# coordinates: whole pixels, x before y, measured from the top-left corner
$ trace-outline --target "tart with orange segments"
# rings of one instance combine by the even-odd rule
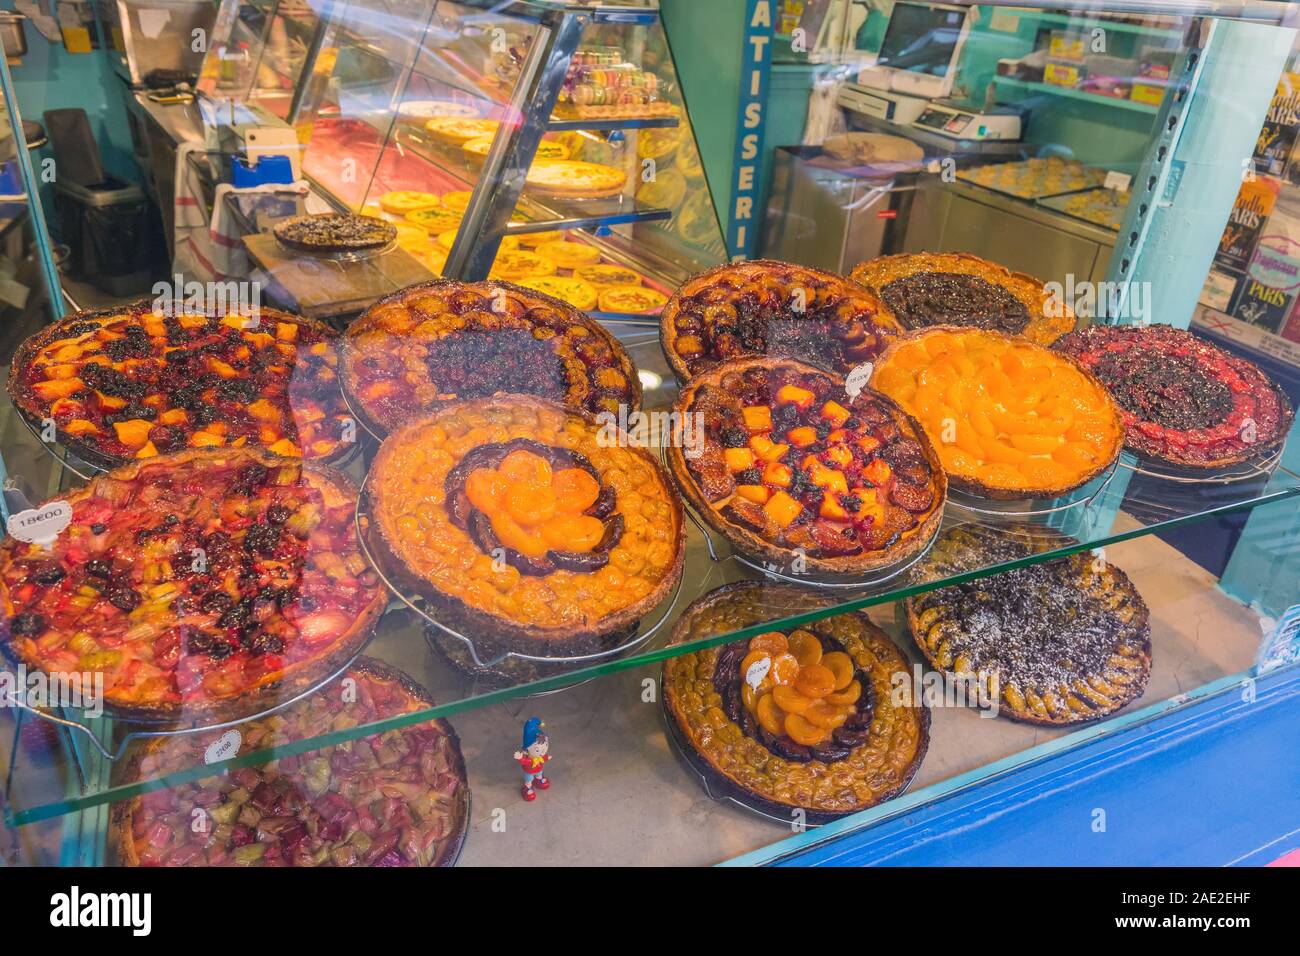
[[[799,359],[841,374],[876,357],[889,341],[903,333],[903,328],[875,294],[857,284],[828,272],[778,261],[758,260],[723,265],[692,277],[676,290],[661,312],[661,344],[673,370],[682,382],[731,358],[768,354]]]
[[[710,527],[724,536],[742,555],[796,573],[854,575],[891,566],[917,555],[928,546],[941,520],[947,485],[939,459],[920,425],[887,397],[865,389],[850,398],[840,377],[794,360],[750,358],[731,361],[696,377],[680,394],[674,410],[689,427],[668,451],[669,466],[688,500]]]
[[[1052,296],[1040,280],[966,253],[915,253],[880,257],[856,266],[849,277],[877,294],[908,330],[941,325],[979,328],[1021,336],[1045,346],[1074,329],[1075,315],[1064,302]]]
[[[639,409],[642,391],[634,365],[620,343],[600,325],[569,304],[538,291],[498,281],[471,283],[443,280],[412,286],[378,301],[349,326],[343,344],[343,380],[352,407],[372,431],[381,435],[407,418],[438,403],[506,391],[525,393],[558,401],[594,414]]]
[[[356,492],[346,477],[332,470],[246,448],[184,452],[135,462],[94,478],[86,487],[61,496],[72,508],[71,522],[48,548],[7,538],[0,547],[1,649],[30,668],[52,673],[88,672],[104,676],[104,706],[112,715],[132,719],[206,722],[240,718],[293,698],[346,663],[364,644],[387,601],[385,589],[358,549],[355,520]]]
[[[898,701],[898,679],[910,671],[910,663],[888,636],[862,612],[851,612],[791,628],[778,626],[752,638],[674,656],[663,664],[663,700],[669,734],[688,763],[703,777],[711,794],[732,797],[750,808],[785,819],[802,810],[808,823],[821,823],[879,804],[903,791],[919,768],[929,741],[929,712],[921,701]],[[671,643],[682,644],[827,606],[824,599],[799,588],[744,582],[721,587],[688,606],[674,629]]]
[[[283,455],[335,461],[353,450],[355,426],[338,385],[336,334],[319,322],[265,307],[253,311],[163,313],[146,300],[130,306],[71,315],[37,332],[19,346],[11,366],[7,390],[16,409],[39,431],[52,423],[56,439],[85,461],[104,468],[188,448],[261,446]]]
[[[370,472],[367,489],[377,548],[401,579],[466,628],[462,633],[501,640],[546,656],[599,648],[607,636],[623,631],[664,600],[681,575],[685,541],[680,504],[658,461],[612,426],[601,426],[590,415],[533,397],[506,394],[447,404],[393,432],[383,443]]]
[[[1061,496],[1094,480],[1114,463],[1123,445],[1125,430],[1121,412],[1102,384],[1071,358],[1020,338],[978,329],[938,327],[913,333],[890,346],[876,363],[870,381],[872,387],[891,397],[920,422],[937,450],[952,487],[985,498],[1003,500],[1044,499]]]

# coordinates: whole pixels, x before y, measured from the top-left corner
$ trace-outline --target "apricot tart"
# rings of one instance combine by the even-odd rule
[[[685,542],[680,504],[659,464],[624,433],[599,425],[589,416],[550,402],[518,394],[451,403],[395,431],[381,446],[367,482],[368,508],[373,513],[376,545],[398,575],[466,628],[471,638],[481,633],[551,656],[600,643],[602,637],[628,627],[665,598],[681,576]]]
[[[352,451],[355,428],[339,387],[334,332],[318,322],[264,307],[254,315],[187,313],[161,315],[147,300],[128,307],[72,315],[37,332],[20,345],[11,367],[7,390],[16,409],[39,431],[53,423],[54,436],[81,459],[103,468],[186,448],[259,445],[283,455],[332,461]]]
[[[906,599],[903,606],[911,633],[932,667],[952,677],[982,684],[984,700],[997,700],[1000,712],[1016,720],[1043,725],[1071,724],[1108,715],[1142,695],[1148,681],[1151,663],[1149,612],[1139,593],[1122,571],[1089,552],[1044,561]],[[996,529],[965,524],[944,533],[916,572],[919,580],[935,580],[1078,545],[1076,540],[1047,527],[1025,524]]]
[[[3,602],[0,648],[30,668],[51,672],[103,674],[105,706],[115,716],[137,719],[236,719],[294,696],[339,669],[362,647],[386,603],[386,592],[358,549],[355,532],[355,491],[343,474],[243,448],[184,452],[125,465],[60,498],[71,507],[71,522],[48,547],[7,538],[0,547],[0,598]]]
[[[792,360],[751,358],[730,361],[696,377],[679,395],[675,412],[692,427],[668,451],[669,466],[688,500],[710,527],[725,536],[741,554],[800,573],[855,574],[907,560],[928,546],[941,520],[947,482],[935,451],[919,424],[887,397],[865,389],[850,399],[840,377]]]
[[[1102,385],[1070,358],[1019,338],[985,330],[938,327],[913,333],[891,346],[876,364],[869,383],[894,399],[909,413],[916,416],[934,444],[952,487],[981,497],[1005,500],[1054,498],[1082,486],[1104,472],[1117,459],[1125,435],[1120,411]]]
[[[1256,459],[1275,451],[1286,438],[1294,418],[1293,408],[1282,389],[1254,364],[1188,332],[1165,325],[1092,326],[1065,337],[1055,347],[1078,361],[1102,382],[1122,409],[1128,447],[1145,456],[1190,469],[1216,469]]]
[[[981,328],[1021,336],[1046,346],[1074,328],[1075,316],[1063,302],[1049,295],[1042,281],[972,255],[961,253],[917,253],[881,257],[856,266],[849,278],[876,293],[908,330],[943,325]]]
[[[662,685],[668,732],[689,764],[701,774],[712,794],[728,796],[760,812],[787,817],[801,809],[810,823],[821,823],[883,802],[904,790],[918,769],[928,745],[929,712],[922,702],[915,706],[896,703],[895,677],[909,670],[908,661],[890,639],[861,612],[833,616],[796,628],[777,628],[748,639],[675,656],[664,663]],[[681,644],[826,606],[824,600],[795,587],[744,582],[721,587],[688,606],[674,630],[672,644]]]
[[[434,719],[150,792],[112,805],[108,839],[118,866],[446,866],[454,864],[467,832],[470,797],[464,761],[456,733],[444,719]],[[241,750],[266,749],[434,707],[428,692],[400,671],[364,656],[349,667],[342,677],[280,713],[240,724]],[[114,786],[146,781],[204,764],[207,749],[222,740],[219,731],[160,738],[135,747],[114,779]]]
[[[661,344],[672,368],[682,382],[731,358],[768,354],[802,360],[842,374],[878,355],[889,341],[902,333],[902,326],[875,294],[851,281],[824,271],[776,261],[758,260],[720,266],[692,277],[676,290],[661,312]]]
[[[409,417],[440,402],[490,395],[499,391],[533,394],[593,413],[637,410],[641,400],[641,384],[626,350],[603,327],[567,303],[542,292],[499,281],[475,282],[435,281],[407,288],[376,302],[349,327],[343,342],[343,381],[352,406],[370,429],[381,435]]]

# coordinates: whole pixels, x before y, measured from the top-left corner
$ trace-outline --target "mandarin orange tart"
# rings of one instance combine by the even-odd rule
[[[1052,498],[1078,488],[1104,472],[1117,459],[1125,436],[1120,411],[1103,386],[1071,359],[1020,338],[984,330],[938,327],[913,333],[891,346],[874,366],[870,385],[893,398],[920,422],[936,448],[952,487],[981,497],[1004,500]]]
[[[96,477],[86,487],[61,496],[72,507],[71,523],[48,547],[7,538],[0,547],[1,649],[30,668],[51,672],[91,672],[104,675],[106,708],[116,716],[143,719],[235,719],[291,697],[332,673],[360,649],[386,604],[387,594],[357,547],[354,489],[345,477],[329,469],[246,449],[187,451],[134,463]]]
[[[902,326],[875,294],[857,284],[829,272],[776,261],[760,260],[722,265],[692,277],[676,290],[661,312],[661,343],[671,367],[682,382],[728,359],[767,354],[798,359],[843,374],[859,364],[874,359],[892,339],[903,333]]]
[[[445,720],[436,719],[146,793],[114,804],[110,812],[109,844],[118,866],[446,866],[454,864],[467,832],[470,798],[465,765],[456,734]],[[246,752],[271,748],[433,707],[429,693],[400,671],[365,656],[352,664],[342,677],[278,714],[240,724],[241,746]],[[115,786],[150,780],[203,765],[207,748],[222,740],[219,730],[195,735],[162,737],[134,746],[112,780]]]
[[[521,394],[499,396],[448,404],[392,433],[380,449],[368,479],[367,492],[374,519],[376,544],[402,578],[477,634],[501,637],[552,652],[596,644],[600,638],[630,626],[664,599],[681,575],[685,541],[679,503],[659,463],[620,432],[613,439],[589,415]]]
[[[356,446],[347,439],[354,425],[338,385],[335,333],[321,323],[262,306],[255,314],[178,312],[165,315],[145,300],[127,307],[71,315],[35,333],[18,348],[11,367],[7,390],[17,410],[38,430],[52,421],[57,439],[86,461],[104,468],[190,447],[264,446],[279,454],[322,460],[340,459]]]
[[[1125,572],[1087,552],[1032,564],[906,599],[903,606],[910,632],[931,666],[951,677],[979,682],[981,700],[997,701],[1000,714],[1032,724],[1065,725],[1106,716],[1141,696],[1149,679],[1151,663],[1149,611]],[[999,528],[965,525],[946,531],[914,573],[919,581],[945,578],[1078,545],[1077,540],[1043,525],[1018,524]]]
[[[943,325],[981,328],[1021,336],[1046,346],[1074,328],[1075,316],[1065,304],[1050,296],[1040,280],[966,253],[915,253],[881,257],[856,266],[849,277],[878,295],[908,330]]]
[[[840,377],[792,360],[751,358],[734,360],[696,377],[679,395],[676,411],[684,421],[699,423],[668,451],[669,466],[688,500],[710,527],[726,537],[741,554],[800,573],[855,574],[888,566],[915,556],[930,543],[941,519],[947,484],[937,455],[919,424],[887,397],[865,389],[850,399]]]
[[[670,736],[713,794],[730,796],[752,809],[784,817],[803,809],[808,822],[819,823],[878,804],[903,791],[917,770],[928,746],[929,712],[921,702],[914,706],[896,702],[895,677],[908,672],[908,661],[890,639],[860,611],[828,617],[796,628],[775,628],[751,638],[672,657],[663,666],[663,701]],[[671,643],[686,643],[826,606],[816,595],[798,588],[744,582],[721,587],[688,606],[675,628]]]
[[[343,341],[343,380],[351,405],[370,429],[381,434],[420,411],[449,400],[490,395],[498,391],[529,393],[594,413],[639,408],[642,390],[634,366],[621,344],[600,325],[569,304],[539,291],[497,281],[473,283],[437,281],[409,287],[378,301],[350,326]]]

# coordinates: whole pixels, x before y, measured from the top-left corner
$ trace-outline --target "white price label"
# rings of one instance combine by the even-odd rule
[[[868,362],[857,366],[850,370],[845,380],[845,391],[849,398],[855,398],[867,385],[873,370],[873,363]]]
[[[231,729],[207,746],[204,757],[206,765],[236,756],[239,751],[242,741],[242,736],[238,730]]]
[[[745,677],[746,682],[752,688],[756,690],[761,683],[770,671],[772,664],[771,657],[763,657],[750,665],[746,672]]]
[[[69,524],[72,517],[72,508],[66,501],[53,501],[36,508],[22,511],[10,516],[7,522],[7,530],[9,535],[20,541],[48,547]]]
[[[1105,188],[1123,192],[1127,192],[1131,185],[1132,179],[1131,175],[1112,170],[1107,172],[1104,181]]]

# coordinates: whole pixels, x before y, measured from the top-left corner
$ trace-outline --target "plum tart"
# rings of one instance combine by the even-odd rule
[[[952,488],[981,497],[1002,500],[1045,499],[1063,495],[1095,479],[1114,463],[1122,447],[1125,429],[1120,411],[1101,383],[1069,357],[1019,338],[985,330],[941,326],[913,333],[890,346],[875,365],[869,382],[917,418],[935,446]]]
[[[916,772],[928,747],[930,717],[924,703],[900,704],[894,691],[897,674],[909,672],[910,664],[890,638],[863,613],[851,611],[794,628],[774,628],[752,638],[673,656],[663,665],[663,702],[669,733],[687,760],[704,778],[711,793],[733,797],[753,810],[786,817],[801,809],[810,823],[820,823],[882,803],[904,790]],[[742,582],[721,587],[688,606],[671,636],[673,645],[689,642],[828,606],[811,592],[789,586]]]
[[[907,598],[903,607],[912,636],[932,667],[950,676],[982,682],[986,699],[997,699],[1000,713],[1024,722],[1046,725],[1068,725],[1109,715],[1142,695],[1148,682],[1151,664],[1149,610],[1124,572],[1091,553],[1085,552],[1048,560]],[[918,580],[936,580],[1077,545],[1078,541],[1046,526],[1022,524],[998,528],[964,525],[946,531],[916,570]]]
[[[789,359],[751,358],[730,361],[694,378],[680,393],[675,410],[682,421],[693,424],[667,452],[670,468],[687,499],[711,528],[725,536],[740,553],[780,568],[834,575],[857,574],[896,564],[927,548],[941,520],[947,485],[938,456],[919,424],[886,396],[865,388],[850,399],[841,377]]]
[[[456,733],[444,719],[432,719],[354,740],[150,792],[112,805],[108,840],[119,866],[371,866],[453,866],[467,833],[470,798],[465,765]],[[340,678],[275,715],[240,724],[241,747],[246,750],[268,749],[434,707],[428,692],[400,671],[365,656],[352,664]],[[150,780],[203,765],[207,748],[222,740],[218,731],[160,738],[136,746],[113,781],[115,786]]]
[[[1234,355],[1189,332],[1164,325],[1142,326],[1091,326],[1058,340],[1055,349],[1074,358],[1100,380],[1121,408],[1126,428],[1126,446],[1142,455],[1188,469],[1201,470],[1221,468],[1257,459],[1276,450],[1286,440],[1295,412],[1283,390],[1253,363]]]
[[[272,229],[273,235],[280,244],[290,250],[320,255],[373,252],[386,247],[396,239],[397,231],[393,223],[379,217],[349,213],[321,213],[296,216],[276,223]]]
[[[71,507],[71,522],[48,547],[6,538],[0,548],[1,649],[30,668],[50,672],[103,674],[105,710],[128,719],[202,722],[243,717],[300,693],[340,668],[361,649],[386,604],[387,594],[358,549],[355,531],[355,490],[345,476],[319,466],[244,449],[181,452],[137,462],[104,474],[60,499]]]
[[[351,451],[350,433],[355,428],[339,387],[335,332],[318,322],[265,307],[253,312],[163,314],[148,300],[130,306],[69,316],[39,331],[20,345],[11,367],[7,390],[15,407],[38,431],[52,421],[57,439],[82,459],[104,468],[187,448],[262,446],[282,455],[334,461]]]
[[[880,257],[856,266],[849,278],[874,292],[908,330],[940,325],[972,327],[1021,336],[1045,346],[1074,328],[1075,316],[1065,303],[1052,297],[1040,280],[966,253],[915,253]]]
[[[500,391],[535,395],[595,414],[639,409],[642,389],[634,366],[620,343],[600,325],[569,304],[544,293],[501,281],[467,283],[444,280],[409,287],[376,302],[348,328],[343,345],[343,380],[352,405],[373,431],[382,435],[412,415],[441,402],[487,396]]]
[[[791,357],[841,374],[877,356],[889,341],[903,332],[901,325],[874,293],[842,277],[812,268],[767,259],[722,265],[692,277],[676,290],[661,312],[660,337],[667,360],[682,383],[728,359],[760,355]]]
[[[584,413],[530,396],[502,395],[447,404],[391,433],[380,448],[367,482],[368,510],[372,513],[377,550],[393,565],[396,575],[416,588],[472,638],[483,636],[544,657],[599,647],[603,637],[628,627],[666,598],[682,574],[685,541],[680,504],[659,463],[624,433],[600,425]]]

